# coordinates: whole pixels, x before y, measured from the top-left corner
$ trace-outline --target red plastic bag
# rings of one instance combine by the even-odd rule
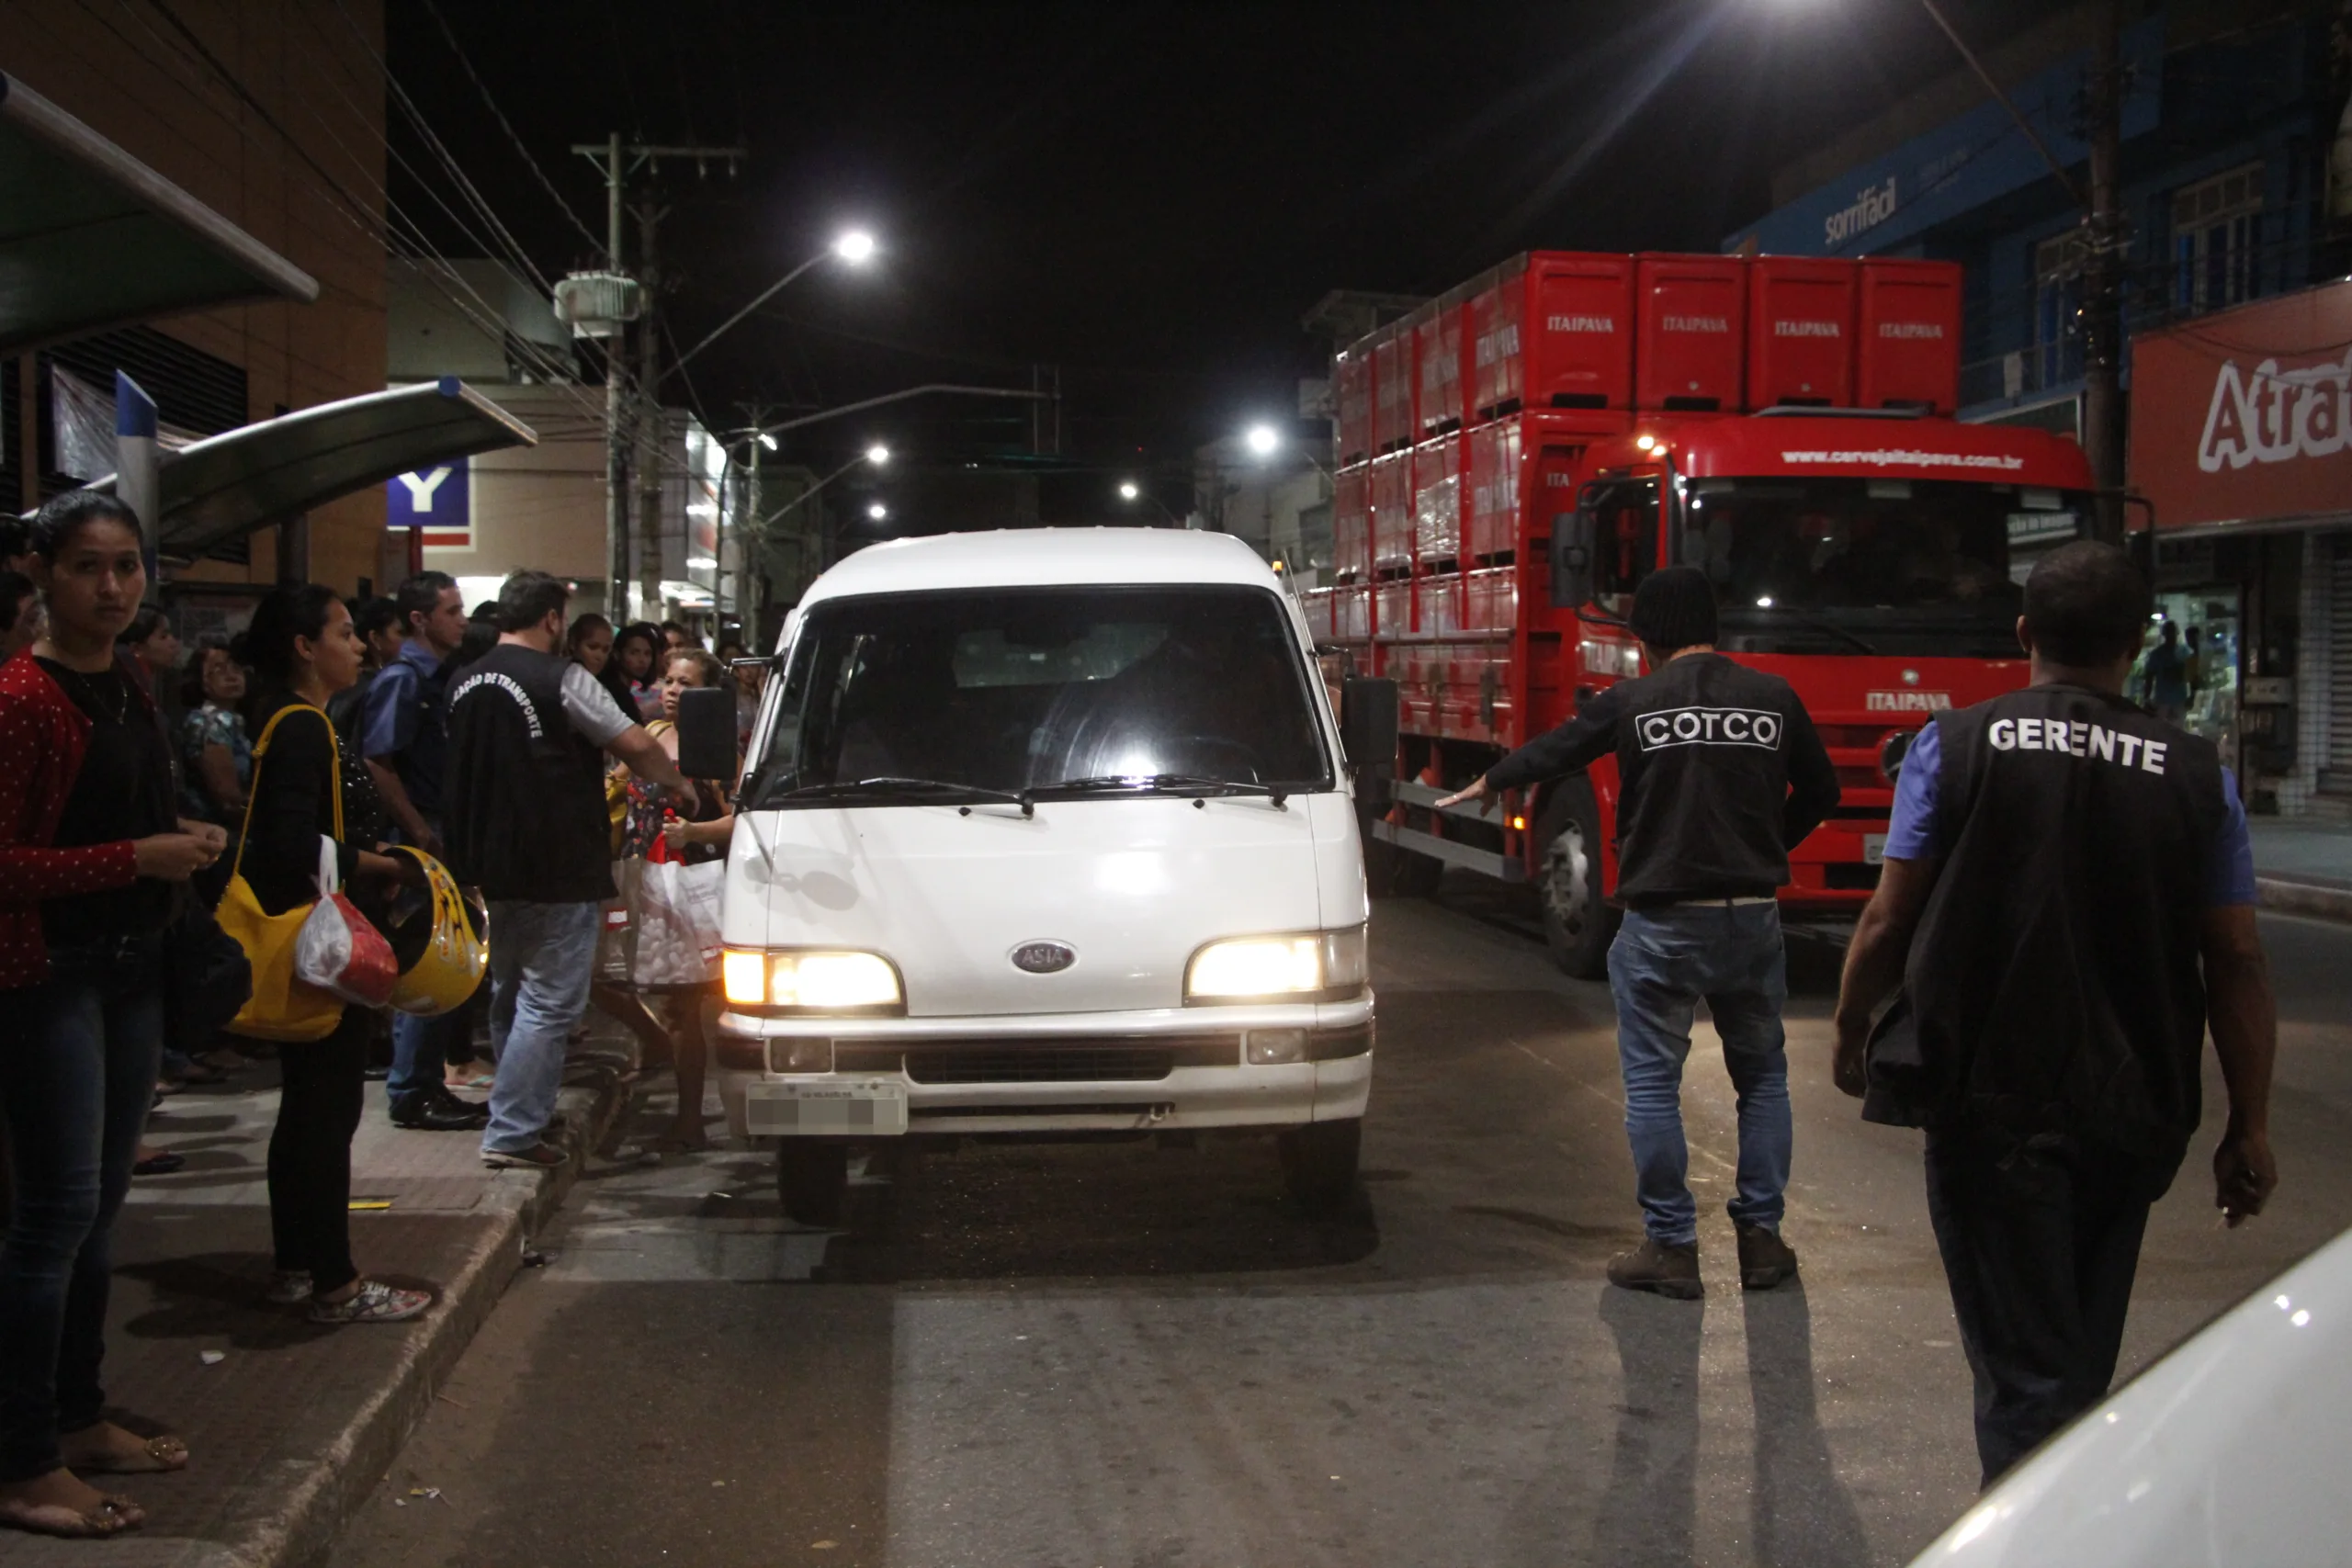
[[[295,942],[294,977],[351,1003],[372,1008],[388,1007],[400,972],[390,942],[340,890],[335,840],[322,835],[318,884],[321,896],[305,920]]]

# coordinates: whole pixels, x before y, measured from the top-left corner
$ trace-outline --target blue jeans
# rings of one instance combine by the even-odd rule
[[[0,1483],[31,1479],[61,1466],[60,1435],[95,1425],[105,1403],[99,1377],[111,1271],[111,1225],[123,1202],[158,1070],[164,1029],[161,968],[152,950],[128,960],[53,950],[51,979],[0,996],[8,1021],[0,1045],[0,1117],[6,1120],[14,1180],[14,1208],[0,1250]]]
[[[1627,913],[1609,955],[1609,972],[1619,1021],[1619,1046],[1627,1108],[1626,1122],[1647,1235],[1663,1245],[1690,1245],[1696,1240],[1696,1208],[1687,1182],[1688,1154],[1679,1111],[1680,1082],[1697,1003],[1705,999],[1723,1044],[1738,1106],[1736,1194],[1726,1207],[1736,1222],[1778,1230],[1792,1156],[1792,1134],[1781,1013],[1786,996],[1783,945],[1776,903],[1727,906],[1693,905]]]
[[[452,1039],[461,1043],[470,1035],[474,1007],[462,1004],[449,1012],[428,1018],[401,1013],[392,1020],[393,1062],[386,1081],[388,1101],[394,1111],[414,1098],[439,1090],[445,1085]]]
[[[496,901],[489,904],[489,964],[492,987],[490,1030],[496,1067],[483,1147],[486,1153],[520,1154],[539,1143],[554,1111],[562,1078],[569,1033],[585,1013],[602,918],[599,904]]]

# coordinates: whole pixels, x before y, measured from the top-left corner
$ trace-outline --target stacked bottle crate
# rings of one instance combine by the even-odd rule
[[[1778,404],[1916,408],[1949,415],[1958,378],[1960,269],[1934,262],[1542,252],[1514,257],[1341,351],[1336,361],[1335,578],[1310,612],[1340,641],[1367,644],[1358,664],[1399,679],[1406,731],[1512,746],[1521,741],[1511,671],[1548,668],[1537,642],[1559,639],[1562,616],[1550,608],[1546,555],[1553,517],[1574,510],[1584,453],[1593,441],[1680,421],[1733,416]]]

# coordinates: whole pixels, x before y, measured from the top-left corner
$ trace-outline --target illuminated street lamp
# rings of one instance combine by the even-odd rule
[[[1263,423],[1250,425],[1244,436],[1245,445],[1253,455],[1261,457],[1270,457],[1281,444],[1280,437],[1272,427]]]
[[[1141,492],[1138,485],[1134,480],[1123,480],[1118,487],[1118,493],[1124,501],[1132,502],[1139,498]]]
[[[877,501],[868,505],[866,512],[868,518],[876,522],[885,521],[888,515],[888,508],[882,502]]]
[[[884,445],[877,443],[869,446],[863,455],[865,460],[878,467],[887,464],[890,457],[889,449]]]
[[[662,378],[666,378],[768,300],[829,256],[853,266],[862,266],[875,255],[878,245],[871,233],[861,229],[851,229],[841,233],[826,248],[793,268],[699,342],[681,355],[662,372]]]

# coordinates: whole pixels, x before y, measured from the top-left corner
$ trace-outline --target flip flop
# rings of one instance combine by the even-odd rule
[[[77,1474],[129,1475],[172,1472],[187,1468],[190,1454],[186,1441],[175,1436],[166,1435],[146,1439],[137,1454],[111,1454],[69,1459],[68,1467]]]
[[[135,1176],[157,1176],[172,1174],[184,1168],[187,1163],[186,1155],[172,1151],[161,1151],[146,1158],[135,1161],[132,1169]]]
[[[86,1514],[58,1504],[38,1505],[17,1501],[0,1501],[0,1528],[67,1540],[102,1540],[139,1527],[145,1522],[144,1511],[126,1497],[106,1496]]]

